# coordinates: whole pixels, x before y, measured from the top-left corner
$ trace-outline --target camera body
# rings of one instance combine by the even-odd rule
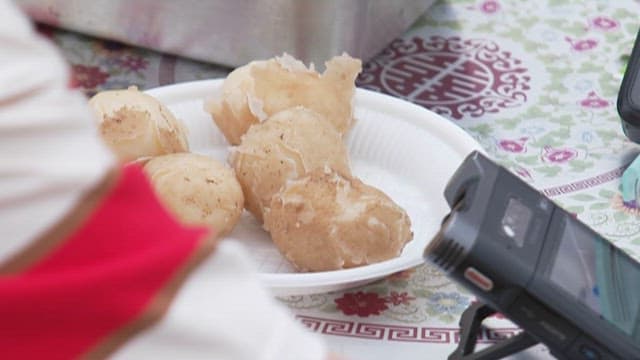
[[[424,257],[471,291],[482,301],[514,322],[535,339],[545,344],[555,356],[561,359],[640,359],[640,265],[597,233],[555,204],[525,182],[479,153],[474,151],[465,160],[447,184],[444,195],[452,210],[445,218],[438,233],[425,249]]]

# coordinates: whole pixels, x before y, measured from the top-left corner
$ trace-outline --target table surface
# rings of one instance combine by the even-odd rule
[[[622,132],[615,105],[618,90],[625,64],[638,28],[637,15],[640,11],[639,1],[575,0],[544,0],[527,2],[514,0],[446,0],[438,2],[405,33],[365,65],[357,81],[358,86],[393,95],[423,106],[446,117],[472,135],[486,150],[488,154],[636,258],[640,258],[640,223],[637,209],[625,208],[621,202],[620,179],[623,170],[639,153],[638,146],[627,139]],[[422,265],[365,286],[335,293],[279,298],[301,322],[324,337],[334,351],[352,359],[385,359],[389,358],[418,359],[446,358],[459,339],[458,318],[474,297],[429,266]],[[224,77],[230,69],[44,27],[40,30],[58,45],[73,68],[74,82],[90,95],[98,91],[135,85],[143,89],[186,81]],[[481,343],[489,343],[518,331],[511,323],[497,316],[490,320],[491,329],[482,333]],[[548,350],[538,345],[516,358],[549,358]]]

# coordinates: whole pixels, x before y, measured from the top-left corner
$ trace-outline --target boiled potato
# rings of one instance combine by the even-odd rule
[[[216,230],[221,237],[228,234],[236,225],[243,210],[244,197],[240,186],[232,169],[222,163],[203,155],[187,153],[178,153],[156,157],[150,160],[144,165],[144,169],[162,203],[185,224],[209,226]]]
[[[230,160],[244,192],[247,208],[260,222],[265,207],[269,205],[271,198],[287,181],[295,179],[314,169],[329,166],[346,175],[350,174],[347,150],[338,131],[319,114],[303,107],[294,107],[275,114],[266,121],[252,126],[242,138],[241,144],[233,150]]]
[[[332,123],[340,134],[344,134],[351,128],[353,121],[353,100],[355,89],[354,81],[361,69],[361,61],[346,55],[337,56],[326,62],[326,70],[321,74],[315,71],[313,67],[307,68],[303,63],[284,53],[283,56],[261,61],[254,61],[233,71],[227,78],[223,84],[221,92],[205,100],[205,110],[212,115],[213,119],[230,144],[238,146],[241,137],[252,125],[265,120],[270,116],[280,111],[297,106],[304,106],[319,113]]]
[[[108,146],[113,150],[120,160],[127,162],[140,158],[187,151],[189,150],[186,134],[186,129],[174,116],[167,107],[151,96],[139,91],[134,86],[124,90],[113,90],[100,92],[91,98],[89,103],[98,117],[100,134]]]
[[[296,180],[290,181],[273,197],[268,209],[265,213],[265,226],[270,233],[273,241],[283,255],[300,271],[325,271],[355,267],[387,260],[399,256],[405,244],[412,239],[411,224],[406,212],[381,191],[365,184],[355,178],[346,177],[328,167],[323,169],[316,169]]]

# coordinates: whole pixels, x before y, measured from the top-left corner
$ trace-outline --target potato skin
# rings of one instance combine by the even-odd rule
[[[272,197],[286,182],[297,178],[316,168],[332,167],[346,174],[350,174],[347,149],[338,132],[321,115],[302,107],[295,107],[277,113],[263,123],[252,126],[242,139],[242,144],[233,150],[230,160],[245,194],[245,207],[261,222],[264,208],[268,206]]]
[[[293,181],[289,181],[273,198],[265,215],[265,224],[275,244],[283,255],[300,271],[325,271],[349,268],[370,264],[390,259],[399,256],[405,244],[412,239],[411,224],[406,212],[381,191],[365,184],[356,178],[346,177],[329,168],[313,170],[305,176]]]
[[[189,150],[186,133],[186,129],[179,120],[177,120],[167,107],[151,96],[142,92],[138,91],[136,87],[130,87],[125,90],[112,90],[100,92],[92,97],[89,102],[98,120],[100,134],[103,139],[121,161],[128,162],[141,158],[179,152],[185,152]]]
[[[331,59],[325,63],[327,69],[321,74],[303,64],[289,55],[285,55],[267,60],[254,61],[233,71],[224,81],[221,92],[205,100],[204,109],[208,112],[229,143],[237,146],[240,142],[240,137],[253,125],[263,121],[277,112],[296,106],[303,106],[313,110],[326,117],[340,134],[345,134],[353,125],[353,99],[355,92],[355,79],[362,67],[361,61],[345,54]]]
[[[153,158],[144,165],[144,169],[162,203],[185,224],[194,225],[202,225],[210,227],[217,231],[219,236],[223,236],[231,232],[237,223],[243,210],[244,197],[240,186],[232,169],[222,163],[203,155],[187,153],[176,153]]]

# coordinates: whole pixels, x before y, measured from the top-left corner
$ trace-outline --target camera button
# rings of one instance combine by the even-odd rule
[[[488,277],[476,269],[472,267],[468,267],[464,272],[464,277],[473,284],[482,290],[488,292],[492,290],[494,286],[493,281]]]

